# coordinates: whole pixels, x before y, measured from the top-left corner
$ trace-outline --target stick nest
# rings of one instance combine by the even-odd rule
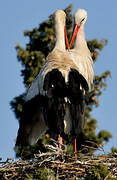
[[[63,179],[70,180],[84,179],[89,180],[93,179],[100,180],[116,180],[117,178],[117,155],[116,153],[105,155],[104,153],[101,155],[86,155],[79,153],[77,155],[77,162],[75,159],[75,155],[73,154],[68,154],[66,150],[66,147],[64,146],[63,150],[60,151],[57,144],[56,145],[56,146],[49,145],[45,145],[49,152],[36,154],[34,158],[29,160],[23,160],[21,159],[17,160],[13,160],[9,158],[5,161],[3,162],[1,158],[0,165],[0,180],[31,180],[36,179],[34,180],[40,179],[47,180],[45,179],[56,180],[65,180]]]

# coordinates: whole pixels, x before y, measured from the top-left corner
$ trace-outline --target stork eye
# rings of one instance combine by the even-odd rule
[[[81,21],[81,24],[85,19],[84,17]]]

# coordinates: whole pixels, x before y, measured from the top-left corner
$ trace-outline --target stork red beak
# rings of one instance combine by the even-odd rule
[[[80,27],[79,25],[75,24],[73,32],[72,39],[71,39],[69,48],[71,48],[74,41],[75,41],[78,31]]]
[[[65,40],[66,44],[68,50],[70,50],[69,44],[67,36],[66,26],[64,29],[65,36]]]

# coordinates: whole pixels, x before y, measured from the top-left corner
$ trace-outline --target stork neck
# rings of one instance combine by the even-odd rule
[[[79,30],[77,35],[75,44],[74,49],[79,50],[81,48],[86,48],[87,50],[88,46],[87,48],[87,43],[85,38],[84,25],[82,25]]]
[[[60,50],[65,50],[65,40],[64,29],[64,25],[60,23],[56,23],[55,27],[56,31],[56,43],[55,48],[56,48]]]

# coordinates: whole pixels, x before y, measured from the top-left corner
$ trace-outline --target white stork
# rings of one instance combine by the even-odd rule
[[[84,78],[81,84],[80,85],[80,89],[77,93],[76,103],[73,103],[74,108],[73,109],[73,113],[71,110],[71,115],[74,116],[74,126],[75,126],[74,130],[76,131],[75,133],[76,135],[82,131],[85,121],[84,112],[85,114],[85,104],[84,100],[85,90],[86,92],[89,88],[90,90],[91,85],[93,82],[94,73],[93,68],[93,61],[91,57],[91,54],[88,48],[87,43],[85,38],[84,25],[86,23],[87,17],[87,12],[83,9],[78,9],[75,14],[75,24],[73,33],[69,48],[70,49],[75,39],[76,39],[75,43],[74,48],[68,51],[69,56],[73,61],[74,65],[75,63],[77,67],[77,69],[82,78]],[[75,138],[75,143],[76,143],[76,139]],[[84,84],[84,88],[83,85],[83,83]],[[79,97],[78,95],[79,92]],[[80,102],[79,104],[77,103]],[[76,144],[75,145],[76,148]],[[84,80],[84,83],[83,82]],[[81,109],[83,110],[80,110]]]
[[[81,79],[80,89],[81,95],[80,93],[78,99],[76,99],[77,103],[81,100],[82,108],[84,109],[83,102],[84,97],[85,93],[89,88],[90,90],[91,85],[93,82],[94,73],[93,68],[93,62],[90,51],[89,51],[85,37],[84,26],[85,22],[86,24],[87,16],[87,12],[83,9],[78,9],[75,14],[75,25],[74,30],[70,44],[69,50],[71,48],[72,44],[76,38],[74,48],[68,51],[69,56],[73,61],[73,63],[77,66],[77,70],[81,76],[82,81]],[[79,114],[78,108],[76,105],[77,109],[75,114],[73,109],[72,117],[74,114],[76,118],[76,122],[74,119],[75,127],[76,134],[82,130],[85,121],[83,120],[85,119],[84,114],[84,110],[83,110],[81,114],[81,116],[76,114],[78,113]],[[77,92],[78,94],[78,91]]]
[[[69,121],[66,119],[70,119],[70,120],[67,124],[67,126],[70,126],[70,133],[74,135],[78,136],[81,132],[83,128],[85,120],[85,92],[89,90],[93,81],[94,72],[93,71],[93,60],[92,60],[90,51],[89,51],[85,37],[84,28],[84,24],[86,23],[87,17],[87,13],[86,11],[82,9],[78,9],[76,13],[75,14],[75,25],[71,41],[67,53],[72,61],[73,65],[71,66],[71,70],[68,75],[67,88],[67,95],[68,101],[69,102],[65,103],[68,107],[68,113],[65,114],[64,118],[64,120]],[[70,49],[75,39],[76,39],[75,44],[73,49]],[[75,65],[77,66],[74,69],[72,66]],[[67,44],[69,43],[66,40]],[[68,115],[67,118],[65,116]],[[68,134],[70,134],[69,133],[65,133]]]
[[[22,115],[20,122],[20,125],[17,138],[16,145],[25,145],[29,144],[31,145],[37,142],[38,140],[41,136],[48,128],[53,132],[60,134],[64,133],[64,117],[66,113],[64,107],[65,100],[67,88],[65,83],[68,81],[68,75],[71,70],[71,68],[75,69],[77,68],[75,64],[73,64],[66,51],[65,46],[65,37],[66,33],[65,26],[66,15],[64,11],[58,9],[55,13],[55,20],[56,42],[55,47],[53,50],[48,56],[45,63],[34,81],[28,91],[25,99],[25,103],[23,108]]]

